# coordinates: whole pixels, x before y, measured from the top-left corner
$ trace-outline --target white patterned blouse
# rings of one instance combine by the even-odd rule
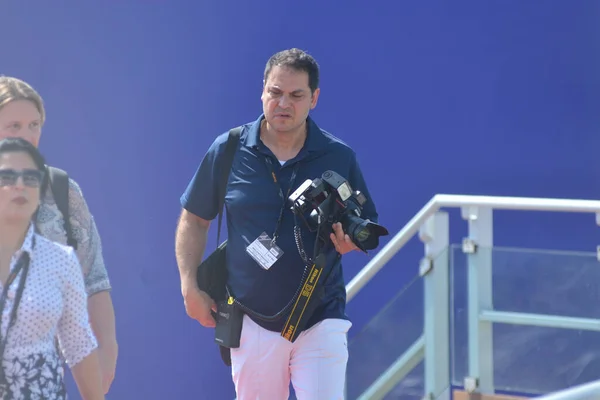
[[[90,325],[87,307],[86,292],[80,264],[73,249],[51,241],[36,233],[32,224],[21,248],[11,259],[11,271],[15,268],[19,259],[27,252],[30,258],[28,273],[25,275],[24,286],[13,324],[9,330],[9,323],[16,300],[23,270],[21,270],[9,286],[0,321],[0,344],[5,343],[2,361],[2,371],[4,379],[0,379],[0,398],[13,400],[34,399],[65,400],[66,394],[63,378],[63,357],[71,368],[91,353],[98,345]],[[55,340],[57,336],[62,353],[62,357],[58,353]],[[0,282],[0,294],[5,290]]]

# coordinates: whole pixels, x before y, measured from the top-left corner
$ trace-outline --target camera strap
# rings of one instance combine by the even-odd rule
[[[312,315],[317,304],[317,302],[311,300],[316,291],[319,298],[321,278],[326,265],[326,258],[324,254],[320,254],[315,259],[309,271],[307,280],[305,280],[300,293],[281,332],[281,336],[291,342],[295,341],[300,333],[303,331],[307,321]]]
[[[319,304],[318,300],[322,297],[323,283],[327,281],[336,263],[334,262],[327,271],[327,252],[328,246],[326,245],[317,251],[317,247],[315,247],[315,254],[313,260],[305,259],[306,264],[311,266],[304,281],[298,297],[281,332],[281,336],[293,343],[303,330],[316,308]],[[328,223],[329,219],[324,217],[324,221],[319,223],[317,234],[317,240],[324,223]],[[336,262],[341,256],[338,253]],[[301,255],[305,252],[301,251]]]

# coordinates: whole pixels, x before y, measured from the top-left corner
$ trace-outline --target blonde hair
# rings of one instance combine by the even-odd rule
[[[31,85],[17,78],[0,75],[0,110],[5,106],[13,101],[24,100],[29,101],[35,105],[41,116],[41,122],[44,123],[45,119],[45,112],[43,100]]]

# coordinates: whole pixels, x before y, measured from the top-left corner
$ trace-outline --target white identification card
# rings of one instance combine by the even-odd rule
[[[274,243],[272,243],[272,239],[264,232],[246,248],[247,253],[264,269],[267,270],[283,255],[283,251]]]

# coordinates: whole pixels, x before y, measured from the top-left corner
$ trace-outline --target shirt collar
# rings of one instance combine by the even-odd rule
[[[15,259],[19,259],[24,251],[28,253],[31,260],[33,257],[33,247],[35,231],[34,223],[31,223],[25,236],[24,242],[19,250],[14,255]]]
[[[307,138],[303,147],[303,150],[312,151],[317,151],[322,149],[326,145],[327,141],[325,136],[322,131],[309,115],[306,121],[308,130]],[[260,142],[260,131],[261,123],[264,118],[264,114],[261,114],[257,120],[247,126],[246,125],[247,132],[244,143],[246,147],[257,148]]]

